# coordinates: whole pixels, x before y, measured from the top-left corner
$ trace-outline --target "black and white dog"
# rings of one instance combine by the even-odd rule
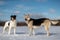
[[[3,34],[4,33],[6,29],[8,32],[9,35],[12,27],[13,29],[14,27],[14,33],[15,35],[16,27],[16,15],[11,15],[11,20],[6,22],[5,23],[3,30]],[[7,30],[8,28],[10,30]]]
[[[28,26],[30,30],[29,36],[30,35],[35,34],[34,29],[35,28],[37,28],[42,25],[44,26],[47,33],[47,36],[51,35],[50,34],[49,29],[51,25],[51,23],[56,24],[59,22],[57,21],[51,21],[51,20],[47,18],[43,18],[37,19],[30,18],[30,15],[29,14],[24,16],[26,23]]]

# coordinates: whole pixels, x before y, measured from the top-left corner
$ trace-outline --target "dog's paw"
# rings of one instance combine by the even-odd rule
[[[48,33],[47,36],[50,36],[50,33]]]

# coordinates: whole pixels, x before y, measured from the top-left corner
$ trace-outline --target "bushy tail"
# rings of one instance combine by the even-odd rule
[[[51,21],[52,24],[56,24],[60,21]]]

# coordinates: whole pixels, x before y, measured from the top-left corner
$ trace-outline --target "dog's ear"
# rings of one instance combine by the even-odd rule
[[[28,14],[26,15],[30,17],[31,15],[32,14]]]
[[[30,14],[24,14],[24,16],[30,16]]]
[[[24,16],[30,16],[28,14],[24,14]]]
[[[31,14],[24,14],[24,16],[31,16]]]
[[[27,15],[25,13],[23,17],[25,18]]]
[[[24,14],[24,19],[26,17],[30,17],[32,15],[28,14]]]

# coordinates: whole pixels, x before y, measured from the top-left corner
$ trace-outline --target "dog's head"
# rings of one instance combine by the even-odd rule
[[[26,15],[25,13],[24,17],[26,21],[29,20],[30,20],[30,14],[28,14]]]
[[[16,15],[11,15],[11,20],[16,20]]]

